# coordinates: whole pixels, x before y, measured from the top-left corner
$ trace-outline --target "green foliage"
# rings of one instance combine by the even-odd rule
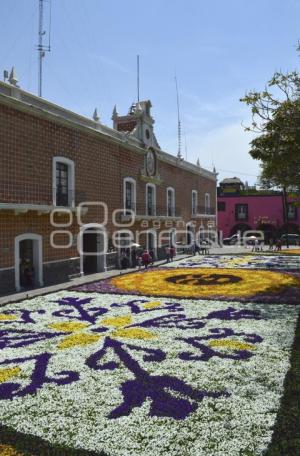
[[[279,187],[287,189],[300,189],[300,79],[299,74],[295,72],[284,74],[277,72],[268,83],[264,91],[260,92],[254,91],[250,91],[241,101],[251,108],[252,118],[252,124],[244,129],[258,134],[251,142],[250,155],[255,159],[261,161],[261,174],[260,183],[263,188]],[[276,96],[271,93],[271,90],[275,91]]]

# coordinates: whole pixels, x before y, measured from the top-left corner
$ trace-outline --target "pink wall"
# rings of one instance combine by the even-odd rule
[[[282,196],[278,195],[265,196],[257,195],[242,196],[218,196],[218,202],[225,202],[225,211],[218,211],[218,230],[223,232],[223,238],[230,236],[234,226],[240,223],[244,223],[250,226],[254,231],[260,223],[270,224],[278,230],[282,227],[284,223],[282,201]],[[248,220],[236,220],[235,207],[236,204],[248,204]],[[299,216],[300,208],[298,208],[296,220],[289,220],[289,223],[300,225],[300,220]]]

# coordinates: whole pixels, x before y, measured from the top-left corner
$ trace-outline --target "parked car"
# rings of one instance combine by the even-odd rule
[[[264,242],[264,237],[263,232],[249,231],[249,232],[245,234],[239,235],[237,233],[230,237],[226,238],[223,239],[223,244],[226,245],[234,245],[238,243],[239,242],[242,244],[250,245],[254,245],[255,239],[258,239],[259,244],[265,243]]]
[[[288,238],[288,243],[291,245],[300,245],[300,235],[296,234],[292,234],[288,233],[290,234],[283,234],[281,237],[281,239],[282,243],[286,244]]]

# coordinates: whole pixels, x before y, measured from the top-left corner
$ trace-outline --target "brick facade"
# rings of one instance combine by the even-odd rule
[[[76,244],[76,238],[80,229],[76,215],[76,207],[83,201],[105,202],[108,206],[107,236],[109,240],[116,229],[112,223],[112,210],[123,208],[123,180],[127,177],[135,178],[137,214],[141,216],[146,214],[146,184],[151,181],[156,187],[156,205],[159,209],[158,217],[146,217],[151,228],[154,219],[163,225],[156,232],[165,229],[164,222],[172,223],[171,217],[164,217],[164,210],[167,206],[167,187],[173,187],[175,191],[175,204],[181,212],[180,217],[172,222],[180,220],[186,223],[192,220],[192,190],[198,191],[198,206],[205,206],[205,193],[210,193],[211,207],[215,208],[216,192],[216,182],[215,175],[185,162],[176,161],[174,157],[159,150],[155,150],[157,165],[156,176],[150,177],[144,174],[147,147],[140,142],[131,140],[127,141],[124,135],[106,127],[104,131],[99,131],[102,127],[95,122],[83,118],[50,104],[32,96],[31,104],[23,102],[31,96],[18,90],[18,97],[4,95],[7,85],[0,82],[0,155],[1,159],[0,176],[0,294],[14,291],[15,253],[15,237],[31,232],[42,237],[43,284],[48,284],[67,279],[69,275],[80,273],[80,258]],[[50,215],[53,205],[53,159],[56,155],[73,161],[75,170],[75,205],[72,209],[73,222],[68,228],[52,227],[50,221]],[[71,247],[54,249],[50,244],[51,231],[56,230],[69,230],[74,237]],[[82,224],[102,223],[102,208],[90,207],[82,217]],[[202,217],[198,214],[194,219],[196,226],[202,225],[206,228],[209,220],[215,223],[215,217],[206,215]],[[55,243],[68,244],[68,235],[56,234]],[[69,216],[56,214],[55,221],[60,224],[68,222]],[[132,229],[143,229],[142,217],[138,217]]]

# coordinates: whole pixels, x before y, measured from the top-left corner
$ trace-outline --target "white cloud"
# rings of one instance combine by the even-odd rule
[[[187,134],[186,140],[187,146],[187,160],[195,164],[199,156],[201,167],[212,170],[213,162],[219,174],[218,179],[221,180],[226,177],[231,177],[236,176],[252,185],[257,181],[256,175],[259,175],[259,162],[252,159],[248,152],[250,148],[249,143],[252,139],[252,135],[244,131],[240,123],[233,123],[225,126],[196,134]],[[177,152],[177,139],[175,138],[170,141],[164,143],[163,147],[168,151]],[[185,157],[185,142],[183,137],[182,153]]]

